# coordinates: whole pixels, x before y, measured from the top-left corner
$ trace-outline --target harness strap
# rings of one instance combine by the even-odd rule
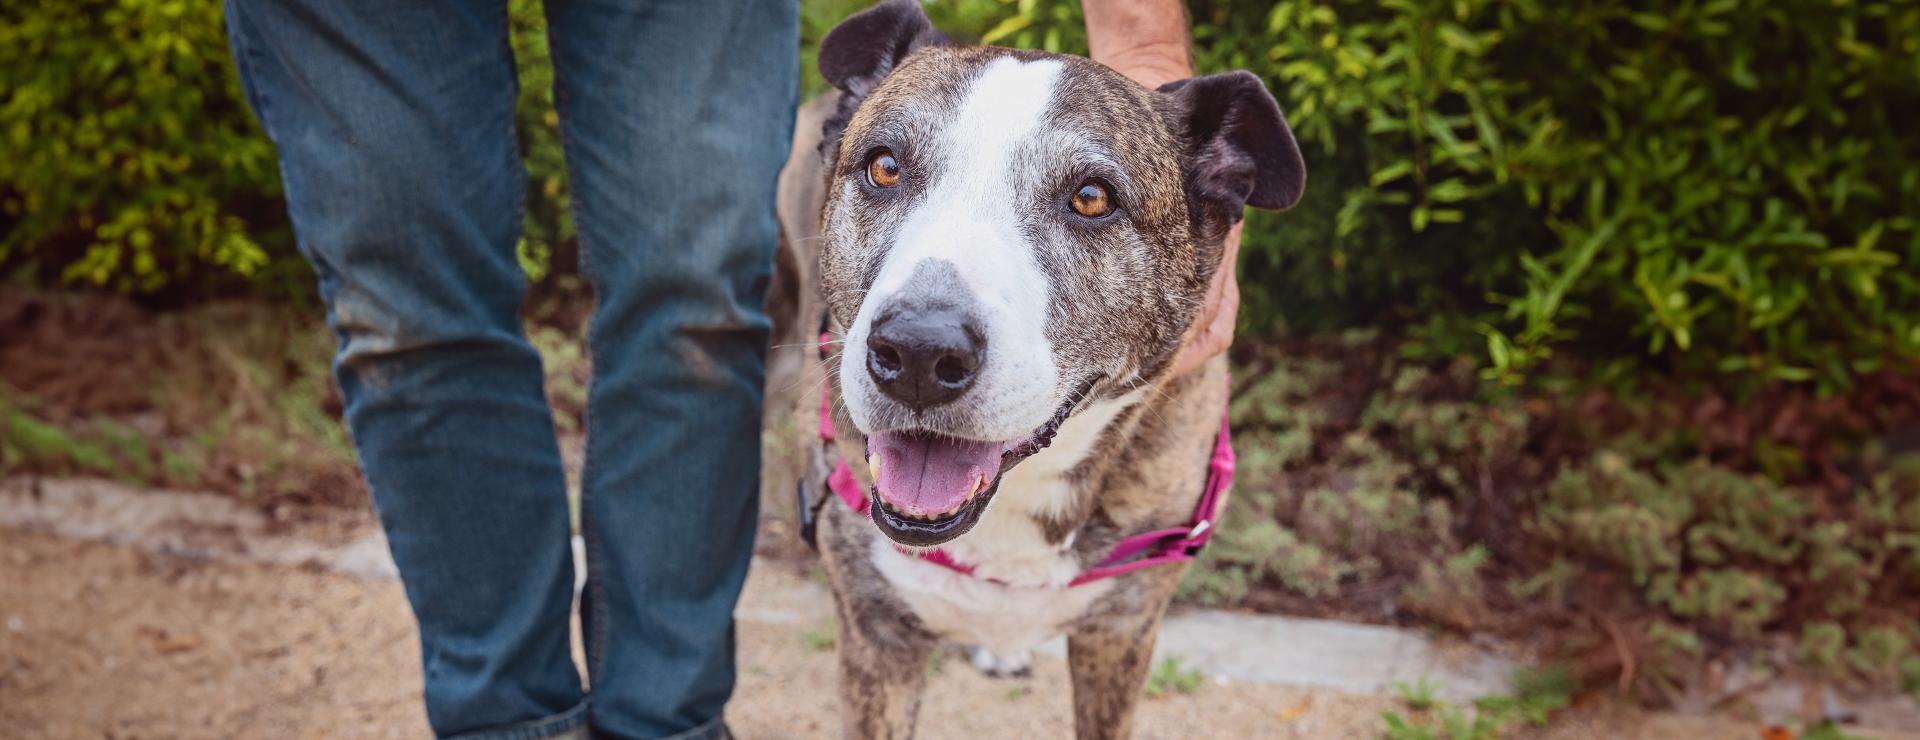
[[[1229,421],[1224,411],[1210,460],[1205,486],[1188,526],[1155,530],[1133,535],[1119,541],[1105,558],[1070,581],[1069,588],[1159,565],[1193,559],[1211,538],[1225,491],[1230,487],[1235,472],[1236,456],[1231,445]],[[844,457],[837,461],[827,480],[829,489],[851,509],[862,516],[869,515],[869,501]],[[925,561],[967,575],[974,575],[974,567],[956,561],[942,549],[911,551],[900,548],[903,553],[913,554]],[[833,442],[835,436],[828,393],[823,389],[820,410],[820,436],[824,442]]]
[[[1070,587],[1162,564],[1190,560],[1196,557],[1213,535],[1221,501],[1233,478],[1236,464],[1236,455],[1231,445],[1229,421],[1224,411],[1209,464],[1207,479],[1189,527],[1160,529],[1131,536],[1118,542],[1106,558],[1071,581]],[[1137,559],[1128,559],[1143,552],[1149,553]]]

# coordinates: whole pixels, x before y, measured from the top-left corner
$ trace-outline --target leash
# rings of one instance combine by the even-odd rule
[[[1069,588],[1155,566],[1194,559],[1211,538],[1219,513],[1218,509],[1233,478],[1236,458],[1231,443],[1228,419],[1224,411],[1210,460],[1205,487],[1187,526],[1160,529],[1136,534],[1121,540],[1099,563],[1081,573],[1067,584]],[[869,512],[869,501],[845,459],[838,459],[825,479],[831,492],[851,509],[865,518]],[[797,487],[802,539],[817,550],[817,515],[828,498],[823,495],[812,501],[804,478]],[[970,576],[975,575],[973,566],[956,561],[941,548],[912,552],[900,547],[903,553],[914,555],[927,562]],[[827,390],[823,388],[820,409],[820,435],[824,447],[833,443],[835,436]],[[1003,585],[1010,585],[996,579],[985,579]]]

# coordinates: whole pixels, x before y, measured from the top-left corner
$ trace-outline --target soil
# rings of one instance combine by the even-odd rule
[[[0,680],[0,736],[18,738],[171,737],[426,737],[414,630],[400,587],[392,581],[353,578],[309,568],[188,560],[115,545],[18,530],[0,530]],[[1392,699],[1272,686],[1208,684],[1191,693],[1142,702],[1139,737],[1370,737],[1382,733],[1381,711],[1398,708]],[[728,721],[743,739],[837,736],[833,652],[806,639],[809,625],[741,621],[739,627],[741,679]],[[935,669],[920,720],[921,736],[931,738],[1070,736],[1069,689],[1062,661],[1041,657],[1030,680],[995,680],[978,675],[950,654]],[[1608,737],[1753,738],[1760,728],[1730,719],[1641,713],[1620,707],[1602,706],[1571,712],[1544,737]]]
[[[41,292],[0,284],[0,412],[16,406],[39,421],[105,447],[86,457],[69,448],[26,459],[15,472],[108,475],[152,486],[169,486],[229,494],[268,508],[285,505],[363,506],[367,494],[337,426],[341,401],[327,376],[331,341],[316,311],[292,306],[233,301],[205,303],[177,313],[157,313],[121,297]]]
[[[0,285],[0,379],[19,390],[29,393],[63,416],[86,414],[133,414],[152,410],[148,395],[152,369],[164,363],[166,338],[151,316],[129,302],[111,299],[56,299]]]

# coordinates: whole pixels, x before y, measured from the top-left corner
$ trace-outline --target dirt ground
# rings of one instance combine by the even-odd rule
[[[14,529],[0,532],[0,738],[180,737],[426,737],[414,631],[399,584],[303,568],[183,559],[127,547]],[[1143,702],[1138,728],[1140,737],[1378,737],[1383,730],[1380,711],[1395,708],[1395,700],[1273,686],[1206,684],[1193,693]],[[820,626],[748,620],[739,624],[741,675],[729,722],[742,738],[830,737],[837,734],[832,650],[809,637]],[[1064,664],[1042,657],[1031,680],[990,680],[976,674],[954,655],[937,666],[922,713],[921,736],[929,738],[1068,737],[1071,719]],[[1760,728],[1734,720],[1642,714],[1617,707],[1576,711],[1545,734],[1552,737],[1754,738]]]

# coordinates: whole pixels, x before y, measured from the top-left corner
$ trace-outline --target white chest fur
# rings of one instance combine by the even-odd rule
[[[1034,516],[1057,514],[1071,503],[1070,473],[1090,453],[1111,421],[1144,394],[1140,390],[1121,398],[1092,404],[1064,423],[1049,448],[1021,463],[1003,477],[998,492],[974,530],[942,547],[952,559],[975,568],[969,576],[900,552],[883,538],[875,538],[871,557],[876,568],[928,628],[947,638],[979,645],[1002,656],[1017,655],[1059,633],[1063,626],[1082,614],[1113,585],[1102,580],[1068,589],[1067,584],[1082,571],[1079,563],[1071,556],[1072,536],[1057,544],[1048,542]]]
[[[1062,631],[1066,624],[1086,612],[1092,603],[1113,587],[1111,581],[1099,581],[1072,588],[1044,588],[1009,586],[964,574],[901,553],[882,537],[874,539],[872,557],[877,570],[893,585],[895,594],[901,598],[929,630],[942,637],[982,647],[1000,656],[1019,656]]]

